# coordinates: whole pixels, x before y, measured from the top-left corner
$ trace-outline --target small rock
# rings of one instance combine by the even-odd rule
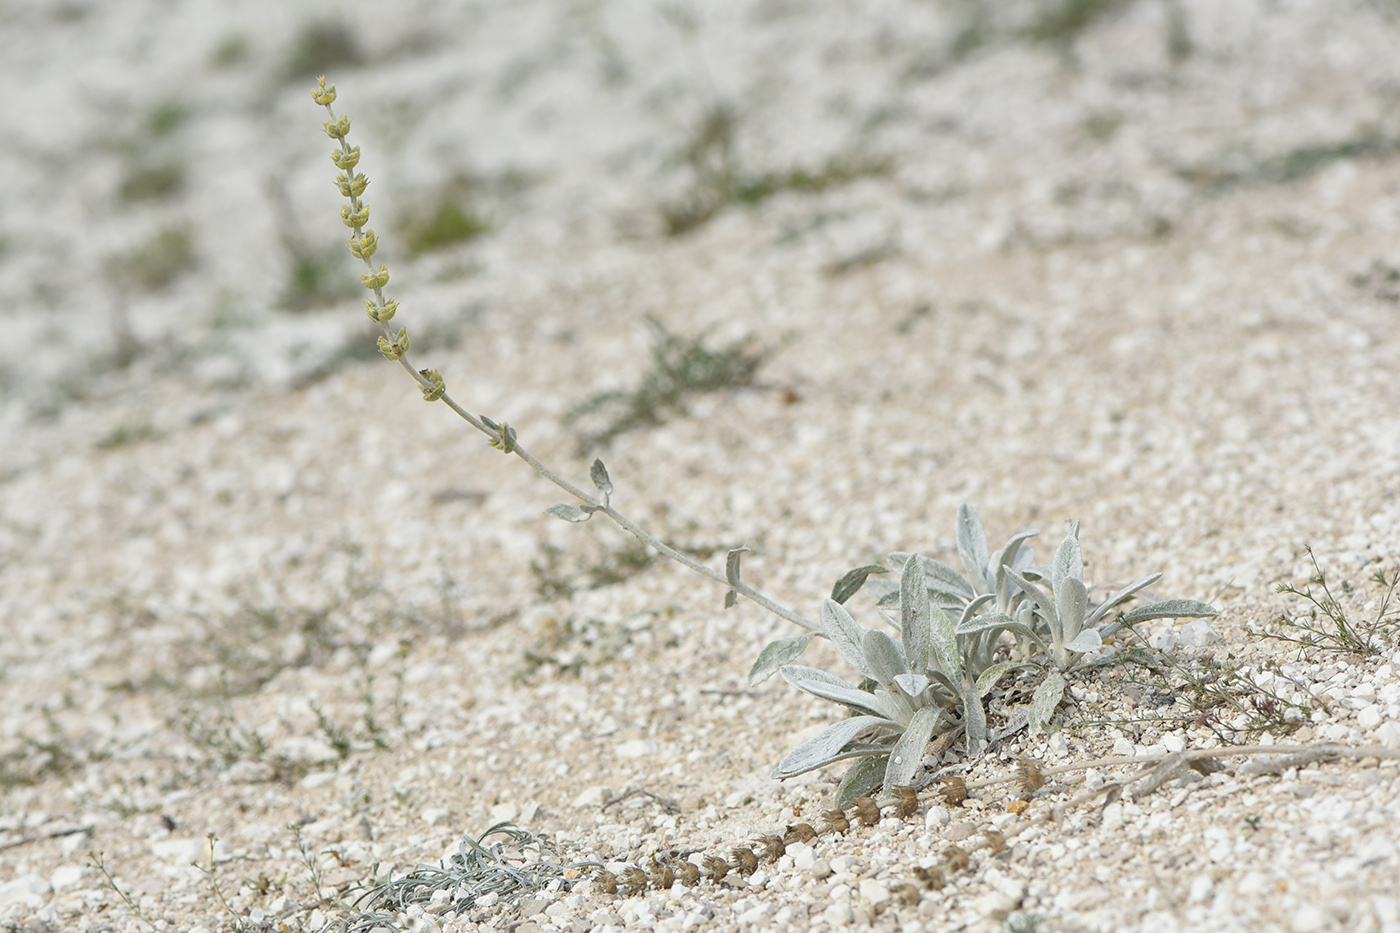
[[[450,819],[451,815],[449,809],[442,807],[430,807],[423,810],[420,815],[420,819],[429,826],[437,826],[447,823]]]
[[[495,891],[491,891],[477,899],[475,902],[475,906],[483,908],[487,908],[495,905],[500,899],[499,893]]]
[[[1186,746],[1185,740],[1181,736],[1174,734],[1167,734],[1162,736],[1161,743],[1168,752],[1175,753],[1183,751]]]
[[[1123,824],[1123,805],[1116,801],[1105,806],[1102,812],[1102,828],[1110,831],[1120,829]]]
[[[491,808],[489,815],[489,823],[494,824],[505,821],[514,821],[517,817],[520,811],[519,806],[513,802],[503,802]]]
[[[935,805],[929,807],[925,819],[927,828],[931,830],[935,830],[939,829],[948,823],[950,819],[950,814],[947,808]]]
[[[838,902],[832,904],[824,911],[823,916],[827,923],[833,927],[843,927],[851,924],[854,919],[854,913],[848,904]]]
[[[17,905],[33,908],[41,907],[52,892],[49,882],[38,874],[27,874],[0,885],[0,908]]]
[[[575,797],[571,805],[575,808],[583,808],[600,807],[615,796],[611,788],[604,786],[594,786],[585,790]]]
[[[86,877],[87,871],[83,866],[75,865],[63,865],[54,870],[50,878],[49,882],[53,889],[59,890],[75,886]]]
[[[754,801],[751,792],[740,790],[732,793],[727,796],[724,801],[724,804],[727,808],[736,809]]]
[[[949,824],[944,831],[943,836],[946,840],[956,842],[964,840],[972,836],[976,831],[976,827],[972,822],[964,820]]]
[[[810,870],[812,877],[816,880],[824,880],[832,876],[834,872],[830,863],[827,859],[819,859],[815,861]]]
[[[786,854],[792,857],[794,869],[805,871],[811,869],[816,865],[815,849],[809,845],[797,842],[786,845]]]
[[[1182,626],[1180,632],[1180,642],[1182,646],[1190,648],[1199,648],[1220,642],[1221,637],[1206,619],[1195,619]]]
[[[1299,906],[1292,914],[1291,928],[1296,933],[1318,933],[1331,925],[1331,919],[1325,911],[1315,905],[1305,904]]]
[[[657,745],[656,740],[642,739],[632,739],[621,743],[616,747],[615,752],[618,757],[626,759],[635,759],[647,756],[655,752]]]
[[[872,879],[863,879],[859,885],[859,894],[863,900],[872,905],[879,905],[888,902],[891,895],[887,884],[883,881]]]
[[[1372,704],[1361,709],[1357,715],[1357,724],[1359,728],[1368,731],[1375,728],[1380,725],[1383,717],[1379,706]]]
[[[1214,891],[1215,883],[1211,876],[1202,874],[1193,879],[1190,885],[1187,898],[1189,903],[1198,904],[1209,900]]]

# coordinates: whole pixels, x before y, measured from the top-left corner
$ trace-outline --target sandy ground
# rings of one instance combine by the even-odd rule
[[[355,918],[336,893],[433,862],[503,818],[619,870],[670,848],[716,853],[821,812],[840,768],[779,784],[768,773],[787,751],[840,713],[774,680],[751,689],[745,674],[764,643],[797,630],[752,605],[722,611],[723,588],[640,553],[611,527],[566,525],[542,514],[563,495],[476,435],[376,355],[341,237],[328,144],[308,92],[321,69],[337,84],[372,183],[367,193],[417,365],[439,368],[463,405],[514,425],[530,450],[580,484],[601,454],[627,514],[718,568],[728,547],[749,545],[745,579],[810,618],[841,573],[903,549],[954,561],[953,511],[973,502],[996,540],[1036,526],[1043,556],[1078,518],[1091,580],[1107,586],[1163,570],[1157,594],[1209,600],[1220,609],[1207,657],[1251,675],[1282,662],[1305,725],[1278,740],[1400,747],[1400,654],[1304,650],[1252,637],[1303,605],[1275,591],[1310,576],[1309,546],[1355,619],[1373,618],[1400,546],[1400,15],[1392,2],[992,2],[511,2],[374,4],[0,1],[3,322],[11,347],[0,362],[0,922],[13,930],[315,930]],[[1244,764],[1135,799],[1064,806],[1113,770],[1019,806],[1003,784],[953,808],[926,794],[915,816],[820,839],[750,878],[622,896],[585,882],[523,902],[393,919],[403,929],[982,929],[1105,930],[1400,930],[1397,768],[1372,757],[1251,774]],[[1245,716],[1120,671],[1081,679],[1049,736],[1011,738],[970,769],[969,780],[1006,774],[1019,754],[1055,763],[1276,738]],[[636,387],[651,363],[648,317],[717,348],[747,336],[772,351],[750,385],[708,394],[589,453],[568,411],[600,391]],[[482,235],[410,255],[409,245],[444,203],[486,223]],[[958,842],[973,854],[942,890],[904,887]],[[1012,838],[1005,853],[973,845],[993,826]],[[819,643],[807,659],[851,677]],[[864,594],[851,609],[876,625]]]

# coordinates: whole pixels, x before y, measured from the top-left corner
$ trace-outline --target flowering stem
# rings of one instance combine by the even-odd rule
[[[341,209],[342,222],[354,232],[347,242],[352,253],[364,263],[367,273],[359,277],[375,298],[365,301],[369,317],[381,326],[382,335],[377,339],[381,355],[400,364],[417,383],[426,401],[441,401],[470,425],[486,435],[492,447],[520,458],[536,472],[582,503],[587,513],[601,513],[656,551],[717,582],[779,616],[807,630],[820,633],[821,627],[744,583],[710,567],[668,545],[634,523],[611,505],[606,496],[602,501],[574,485],[541,462],[519,444],[514,429],[507,423],[498,424],[486,417],[471,414],[447,393],[442,376],[435,370],[416,370],[409,359],[409,338],[403,327],[396,334],[389,325],[397,310],[397,302],[387,299],[384,288],[390,278],[386,265],[375,269],[370,260],[379,245],[374,231],[368,228],[369,209],[360,198],[369,181],[363,174],[354,171],[359,159],[359,147],[350,147],[346,139],[351,122],[348,116],[336,117],[331,106],[336,97],[335,87],[320,77],[312,94],[314,101],[325,108],[329,118],[323,125],[328,136],[339,143],[331,158],[342,171],[335,182],[349,204]]]

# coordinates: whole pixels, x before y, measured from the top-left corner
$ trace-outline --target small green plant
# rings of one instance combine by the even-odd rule
[[[1387,615],[1400,578],[1400,567],[1388,576],[1383,569],[1375,572],[1369,580],[1384,591],[1373,618],[1353,623],[1342,603],[1334,594],[1314,553],[1308,547],[1307,552],[1315,572],[1301,590],[1291,584],[1280,584],[1277,592],[1299,598],[1309,606],[1304,613],[1281,612],[1274,630],[1257,633],[1257,637],[1285,642],[1309,649],[1340,651],[1367,656],[1378,654],[1393,648],[1400,633],[1400,614]]]
[[[101,852],[89,853],[89,862],[103,877],[105,885],[117,895],[125,904],[138,921],[156,933],[161,933],[161,927],[147,917],[133,898],[118,883],[105,864],[104,854]]]
[[[488,904],[509,903],[542,890],[568,891],[586,869],[599,866],[592,862],[564,862],[555,846],[545,837],[535,835],[507,821],[495,824],[479,837],[464,835],[455,854],[436,865],[421,865],[406,874],[370,884],[352,903],[352,916],[337,921],[330,929],[338,933],[363,933],[380,928],[396,933],[411,925],[406,914],[410,907],[438,906],[440,915],[459,915],[485,900]]]
[[[407,218],[399,225],[412,255],[440,249],[477,238],[490,231],[491,225],[487,220],[464,205],[450,202],[441,204],[426,216]]]
[[[168,227],[157,232],[133,250],[110,263],[110,271],[116,281],[138,292],[155,292],[167,287],[183,274],[193,269],[197,261],[193,239],[185,229],[178,227]]]
[[[1037,933],[1046,919],[1043,915],[1032,912],[1017,912],[1007,917],[1002,923],[1003,929],[1008,933]]]
[[[605,424],[587,434],[583,445],[586,450],[605,446],[621,434],[638,428],[662,423],[668,415],[685,412],[685,402],[691,395],[750,385],[758,369],[775,349],[754,349],[752,338],[746,337],[715,349],[706,346],[701,337],[683,337],[672,332],[658,319],[648,316],[645,321],[652,334],[650,365],[635,388],[602,392],[573,407],[565,416],[565,423],[573,424],[595,415],[602,416]]]
[[[678,157],[692,172],[692,188],[683,198],[662,207],[662,218],[669,235],[678,236],[702,226],[729,205],[755,205],[783,191],[818,192],[848,184],[860,178],[889,173],[891,160],[852,154],[838,155],[816,168],[758,171],[743,167],[738,152],[739,121],[732,108],[721,105],[707,111]]]

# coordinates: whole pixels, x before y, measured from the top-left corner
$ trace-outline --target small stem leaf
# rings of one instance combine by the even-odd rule
[[[989,553],[984,527],[976,511],[971,505],[965,503],[960,505],[957,512],[956,533],[958,554],[975,591],[979,593],[988,591],[990,586],[986,576],[989,563]]]
[[[994,612],[973,619],[957,627],[956,633],[961,638],[992,632],[1009,631],[1017,635],[1041,642],[1040,637],[1028,626],[1000,612]]]
[[[728,551],[726,558],[726,578],[731,587],[737,588],[741,586],[740,575],[740,560],[742,554],[751,551],[746,546]]]
[[[766,681],[782,667],[792,662],[803,653],[814,636],[812,632],[772,642],[763,649],[748,675],[748,681],[751,686],[755,686]]]
[[[1038,735],[1048,723],[1063,697],[1066,684],[1065,678],[1057,671],[1051,671],[1044,681],[1034,691],[1030,705],[1028,731],[1030,735]]]
[[[872,675],[863,655],[863,640],[865,631],[842,605],[829,599],[824,602],[821,613],[824,632],[844,658],[866,676]]]
[[[943,711],[935,707],[923,707],[916,712],[902,735],[891,750],[884,776],[883,791],[886,796],[890,795],[894,786],[911,784],[914,776],[922,766],[924,752],[935,731],[944,720]]]
[[[963,694],[964,716],[968,757],[973,758],[981,755],[986,745],[988,732],[986,714],[979,693],[973,684],[966,682]]]
[[[546,509],[546,513],[572,523],[578,523],[588,521],[591,516],[589,512],[577,507],[567,504],[557,504]]]
[[[858,798],[869,795],[881,785],[888,759],[886,755],[863,757],[850,765],[844,775],[836,793],[834,806],[839,809],[846,809]]]
[[[890,570],[882,565],[873,564],[850,570],[840,578],[834,586],[830,598],[839,603],[843,604],[865,584],[869,575],[875,573],[886,573]]]
[[[1056,586],[1053,594],[1062,638],[1067,645],[1078,637],[1085,621],[1088,604],[1088,596],[1087,589],[1081,579],[1075,576],[1065,576]]]
[[[896,677],[908,672],[908,665],[900,646],[889,636],[882,631],[874,630],[866,630],[862,640],[862,654],[870,671],[870,675],[878,684],[887,685],[894,683]]]
[[[1075,638],[1065,646],[1068,651],[1080,654],[1084,654],[1101,649],[1103,645],[1103,640],[1097,629],[1087,628],[1079,632]]]
[[[985,607],[996,599],[995,594],[987,593],[978,596],[963,607],[958,620],[958,628],[960,632],[967,623],[982,612]]]
[[[1139,580],[1116,592],[1096,608],[1085,621],[1087,625],[1094,626],[1113,609],[1134,597],[1136,593],[1159,580],[1163,574],[1159,572],[1150,575]]]
[[[780,669],[781,676],[791,685],[798,689],[824,699],[886,719],[893,723],[898,721],[899,712],[891,709],[876,696],[817,669],[794,665],[786,665]]]
[[[1219,612],[1206,603],[1189,599],[1171,599],[1136,608],[1122,616],[1121,623],[1130,625],[1149,620],[1164,618],[1193,617],[1215,617]]]
[[[733,608],[738,603],[738,596],[737,591],[731,588],[732,589],[727,590],[724,599],[724,608],[727,609]]]
[[[905,673],[894,677],[895,684],[907,695],[912,698],[918,697],[930,686],[931,682],[929,678],[923,674]]]
[[[1058,644],[1062,642],[1057,613],[1053,600],[1042,590],[1020,573],[1008,567],[1007,572],[1008,577],[1031,599],[1047,625],[1052,642]]]
[[[933,636],[930,599],[922,561],[915,559],[907,564],[900,583],[901,635],[915,673],[921,672],[930,666],[933,647]]]
[[[590,469],[590,476],[595,486],[604,497],[610,497],[613,492],[613,486],[608,473],[601,459],[595,459]]]
[[[772,773],[772,777],[779,780],[799,775],[824,766],[840,758],[841,754],[853,740],[875,727],[889,724],[883,718],[868,716],[857,716],[842,720],[826,728],[816,736],[801,744],[782,760]]]
[[[999,579],[1002,575],[1002,567],[1008,565],[1014,568],[1018,566],[1024,542],[1030,538],[1038,536],[1038,530],[1029,530],[1018,534],[1009,539],[1002,549],[992,555],[991,559],[995,566],[993,571]],[[1034,559],[1028,556],[1027,561]]]
[[[992,665],[986,668],[976,680],[976,689],[979,696],[986,696],[1006,674],[1020,667],[1026,666],[1027,662],[1019,660],[1005,660]]]

